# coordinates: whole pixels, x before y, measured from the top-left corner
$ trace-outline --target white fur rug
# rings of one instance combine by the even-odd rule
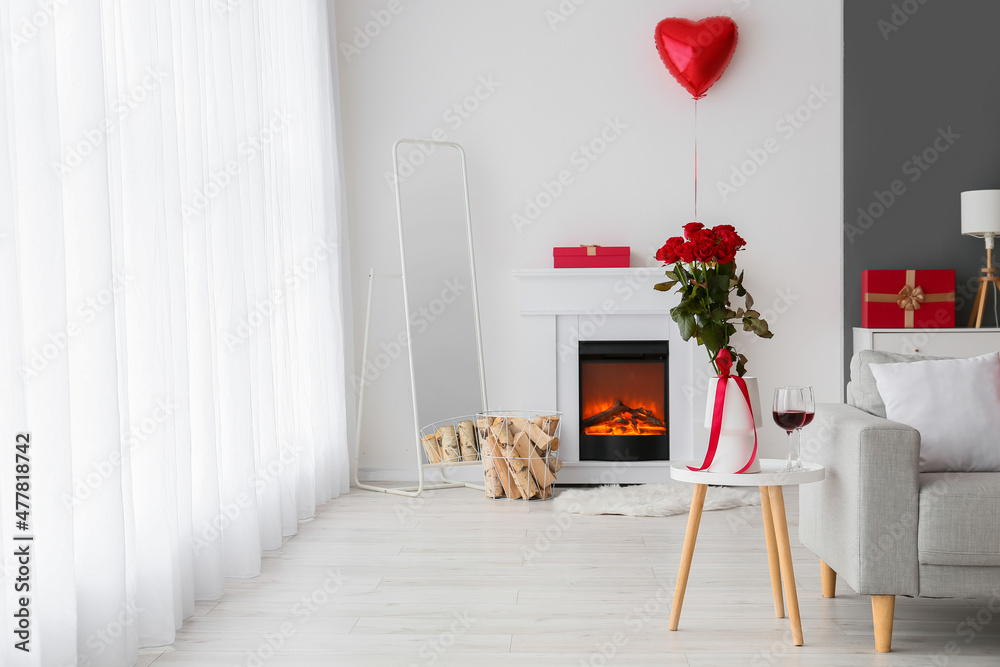
[[[608,485],[595,488],[574,488],[561,491],[553,501],[556,510],[573,514],[594,515],[604,514],[649,517],[660,517],[688,513],[694,488],[687,484],[646,484],[631,486]],[[707,492],[704,510],[717,510],[761,504],[758,488],[710,487]]]

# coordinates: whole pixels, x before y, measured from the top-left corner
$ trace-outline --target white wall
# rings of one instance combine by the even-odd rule
[[[693,218],[693,149],[698,137],[699,219],[709,225],[732,223],[749,242],[738,261],[761,310],[778,309],[768,318],[776,337],[771,342],[743,339],[766,406],[775,385],[814,384],[820,401],[840,400],[842,333],[841,227],[842,17],[840,0],[633,0],[626,2],[607,0],[336,0],[336,19],[359,369],[368,269],[399,271],[394,202],[385,174],[391,173],[391,145],[401,137],[429,137],[436,127],[467,149],[490,403],[517,407],[522,393],[518,291],[511,269],[551,266],[552,246],[586,243],[632,246],[632,265],[654,264],[651,251]],[[730,14],[740,27],[740,41],[730,67],[705,98],[696,105],[659,62],[652,37],[656,23],[667,16],[699,17]],[[408,468],[414,457],[405,354],[378,373],[367,394],[361,468]],[[403,321],[398,286],[386,281],[378,291],[372,343],[392,358]],[[517,230],[511,219],[563,169],[572,173],[572,184],[530,225]],[[778,150],[724,201],[716,185],[771,138]],[[608,122],[625,127],[604,153],[585,166],[578,148],[599,136]],[[763,454],[781,456],[784,437],[768,422]],[[451,109],[478,92],[483,98],[465,119]],[[576,10],[556,24],[560,8]],[[804,122],[781,120],[797,111]],[[375,37],[358,38],[366,26]]]

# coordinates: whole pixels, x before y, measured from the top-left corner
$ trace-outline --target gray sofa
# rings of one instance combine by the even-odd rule
[[[847,393],[848,404],[818,404],[815,421],[803,431],[803,457],[827,466],[825,481],[800,486],[800,542],[821,559],[823,595],[833,598],[837,574],[859,594],[872,596],[876,650],[886,653],[891,647],[893,609],[896,595],[939,598],[983,597],[1000,590],[1000,473],[922,473],[918,470],[920,433],[911,427],[885,419],[885,407],[878,394],[869,364],[912,361],[931,358],[866,350],[854,356]]]

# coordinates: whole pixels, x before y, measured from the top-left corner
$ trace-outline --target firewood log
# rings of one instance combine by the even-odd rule
[[[486,466],[485,471],[485,484],[487,497],[492,498],[503,498],[505,494],[499,474],[494,466],[491,464]]]
[[[528,420],[526,418],[511,416],[507,420],[514,435],[524,430],[528,424]]]
[[[560,418],[557,416],[544,416],[546,417],[538,416],[540,417],[535,417],[533,421],[534,425],[540,428],[549,435],[554,435],[558,426]]]
[[[458,462],[462,460],[461,450],[459,445],[455,427],[450,425],[438,428],[437,436],[441,443],[442,458],[442,462]]]
[[[617,416],[631,410],[621,402],[616,400],[612,407],[585,419],[581,421],[581,427],[586,428],[608,421],[612,420]]]
[[[651,427],[664,428],[665,424],[646,408],[632,408],[617,400],[614,405],[606,410],[581,420],[581,427],[585,429],[602,424],[613,424],[625,428]]]
[[[529,454],[531,443],[527,435],[523,432],[516,436],[512,449],[515,456],[508,458],[515,482],[524,497],[533,498],[539,496],[539,490],[529,466]]]
[[[421,442],[429,463],[433,464],[441,462],[441,452],[439,443],[435,434],[430,434],[425,436],[421,440]]]
[[[555,476],[552,471],[548,468],[545,458],[545,454],[540,452],[525,438],[519,436],[515,443],[515,454],[519,457],[528,459],[529,466],[531,473],[539,488],[544,488],[552,485],[555,481]]]
[[[491,433],[501,445],[506,446],[512,442],[514,434],[511,431],[509,424],[504,419],[498,418],[491,424],[490,431]]]
[[[461,452],[461,458],[463,462],[474,461],[479,459],[475,444],[475,429],[472,421],[462,421],[458,423],[458,435]]]
[[[521,497],[519,490],[513,479],[507,458],[503,455],[501,446],[496,437],[491,434],[485,442],[484,468],[492,468],[500,481],[505,494],[508,498],[517,499]]]
[[[555,456],[549,456],[547,459],[547,464],[550,470],[554,473],[558,473],[562,466],[562,462]]]
[[[527,433],[533,443],[543,452],[548,450],[553,437],[545,432],[544,430],[532,423],[528,424],[524,432]]]

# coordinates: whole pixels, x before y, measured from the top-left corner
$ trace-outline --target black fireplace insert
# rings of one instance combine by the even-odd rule
[[[668,341],[581,341],[579,345],[580,460],[611,461],[634,461],[669,460],[668,389]]]

